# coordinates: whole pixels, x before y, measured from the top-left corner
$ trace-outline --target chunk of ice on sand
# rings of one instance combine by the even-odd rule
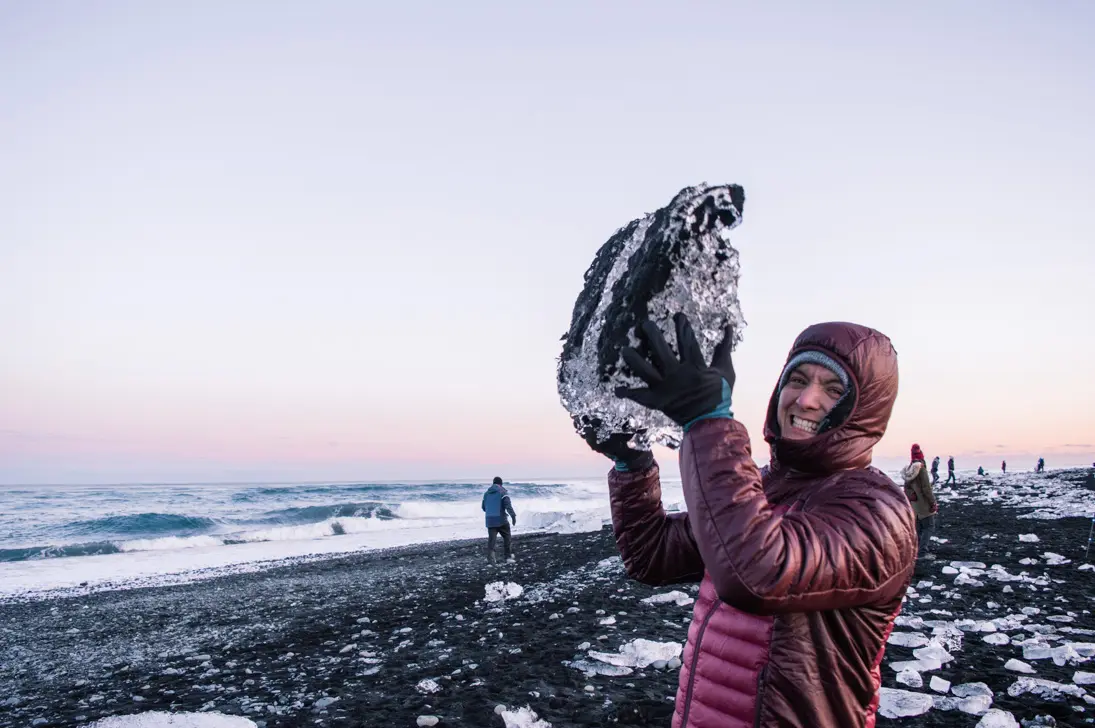
[[[619,653],[609,653],[594,651],[588,653],[591,658],[606,663],[619,666],[644,668],[658,661],[667,661],[681,655],[682,643],[670,642],[661,643],[639,638],[620,647]]]
[[[933,705],[933,697],[929,694],[883,687],[880,690],[880,698],[878,713],[887,718],[896,718],[917,716],[927,712]]]
[[[512,710],[502,710],[500,714],[504,722],[505,728],[551,728],[551,724],[543,720],[539,719],[538,715],[528,706]]]
[[[1020,724],[1016,720],[1013,715],[1009,712],[997,709],[990,709],[981,719],[974,728],[1020,728]]]
[[[495,602],[518,598],[522,595],[523,591],[522,586],[512,582],[503,582],[499,581],[489,583],[485,585],[485,592],[484,601],[489,602]]]

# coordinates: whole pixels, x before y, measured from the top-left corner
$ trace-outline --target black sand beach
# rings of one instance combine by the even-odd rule
[[[516,537],[516,563],[491,567],[485,563],[482,541],[412,547],[288,565],[261,572],[220,577],[184,585],[112,591],[48,600],[0,604],[0,726],[76,725],[110,715],[153,711],[212,711],[246,716],[263,726],[323,725],[410,726],[421,716],[437,716],[439,726],[503,726],[494,708],[528,706],[552,726],[669,725],[678,672],[675,666],[648,667],[623,676],[588,675],[564,662],[586,658],[588,649],[613,652],[634,639],[684,643],[692,606],[669,603],[645,604],[640,599],[675,589],[644,587],[625,576],[609,528],[595,533]],[[1029,608],[1041,610],[1009,633],[1012,642],[1038,634],[1050,642],[1095,643],[1095,571],[1081,569],[1090,520],[1077,517],[1048,520],[1016,519],[1023,509],[972,500],[945,501],[933,560],[921,562],[904,616],[932,620],[991,620]],[[1095,698],[1007,694],[1020,675],[1002,667],[1009,658],[1023,659],[1021,646],[988,644],[977,631],[967,631],[951,662],[923,675],[925,694],[932,674],[956,684],[982,681],[994,692],[992,707],[1012,712],[1017,720],[1053,715],[1059,726],[1090,725],[1095,717]],[[974,573],[973,584],[954,585],[955,576],[940,571],[952,561],[1000,564],[1012,576],[1026,571],[1027,580],[1001,581]],[[937,709],[906,719],[879,718],[878,725],[976,726],[979,716],[956,710]],[[1042,678],[1070,685],[1076,670],[1094,670],[1095,661],[1057,666],[1051,659],[1027,660]],[[889,646],[883,668],[883,686],[903,689],[888,662],[912,659],[912,647]],[[520,584],[524,593],[501,602],[484,601],[486,584],[499,581]],[[1077,488],[1091,487],[1083,470],[1053,476],[1073,479]],[[1071,563],[1047,566],[1043,552],[1062,554]],[[956,491],[974,494],[992,483],[960,484]],[[1019,542],[1018,534],[1037,533],[1038,543]],[[1019,565],[1022,558],[1039,559],[1037,565]],[[692,585],[675,588],[693,595]]]

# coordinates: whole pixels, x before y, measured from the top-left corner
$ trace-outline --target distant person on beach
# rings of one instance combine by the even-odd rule
[[[1001,468],[1003,473],[1006,473],[1006,466],[1007,468],[1006,460],[1003,460],[1001,464]]]
[[[1037,462],[1036,469],[1036,473],[1040,473],[1044,472],[1044,458],[1040,457]]]
[[[871,464],[873,447],[884,434],[898,392],[897,354],[884,334],[853,323],[826,323],[810,326],[796,339],[770,398],[764,432],[771,449],[771,464],[759,471],[751,455],[749,434],[729,409],[736,378],[731,358],[732,329],[727,328],[708,366],[686,317],[675,316],[678,358],[653,323],[644,321],[639,332],[650,359],[630,348],[622,349],[623,359],[647,387],[617,390],[617,395],[662,412],[684,429],[679,468],[687,512],[667,514],[663,508],[659,469],[651,452],[630,448],[630,434],[617,433],[600,442],[593,426],[581,430],[589,446],[616,461],[608,476],[614,535],[628,575],[649,585],[701,582],[682,660],[673,724],[677,727],[810,725],[815,728],[859,728],[874,724],[880,665],[889,634],[917,562],[915,516],[899,486]]]
[[[944,484],[956,483],[955,472],[955,465],[953,456],[949,456],[948,461],[948,476]]]
[[[485,513],[485,521],[488,532],[488,562],[492,564],[496,563],[495,547],[497,536],[501,534],[503,542],[504,556],[507,561],[513,560],[511,548],[511,535],[510,524],[506,518],[507,512],[514,526],[516,522],[516,516],[508,493],[500,477],[495,477],[492,484],[484,494],[482,501],[482,509]]]
[[[904,483],[904,491],[917,517],[918,557],[932,558],[929,546],[925,544],[930,530],[934,527],[935,515],[938,511],[938,504],[929,479],[923,454],[918,444],[912,444],[910,463],[902,472]]]
[[[933,460],[931,464],[931,482],[933,486],[938,483],[939,477],[938,473],[940,464],[940,457],[936,456]]]
[[[978,469],[978,475],[983,477],[985,474],[985,470],[984,472],[983,466],[979,466]]]

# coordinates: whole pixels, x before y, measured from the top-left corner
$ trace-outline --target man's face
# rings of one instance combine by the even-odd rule
[[[807,439],[816,435],[820,423],[845,393],[845,389],[838,376],[825,367],[810,363],[804,363],[794,369],[780,394],[777,411],[777,420],[783,438],[794,440]]]

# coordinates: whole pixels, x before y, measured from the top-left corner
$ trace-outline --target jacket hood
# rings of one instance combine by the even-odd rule
[[[777,416],[779,393],[778,381],[770,399],[764,430],[765,440],[769,443],[773,470],[788,468],[815,475],[823,475],[841,470],[866,467],[871,463],[873,447],[884,435],[898,391],[897,354],[889,338],[877,331],[861,325],[843,322],[830,322],[811,325],[798,336],[787,357],[787,363],[804,351],[820,351],[841,364],[853,381],[854,398],[842,423],[811,438],[803,440],[788,440],[781,437]]]

